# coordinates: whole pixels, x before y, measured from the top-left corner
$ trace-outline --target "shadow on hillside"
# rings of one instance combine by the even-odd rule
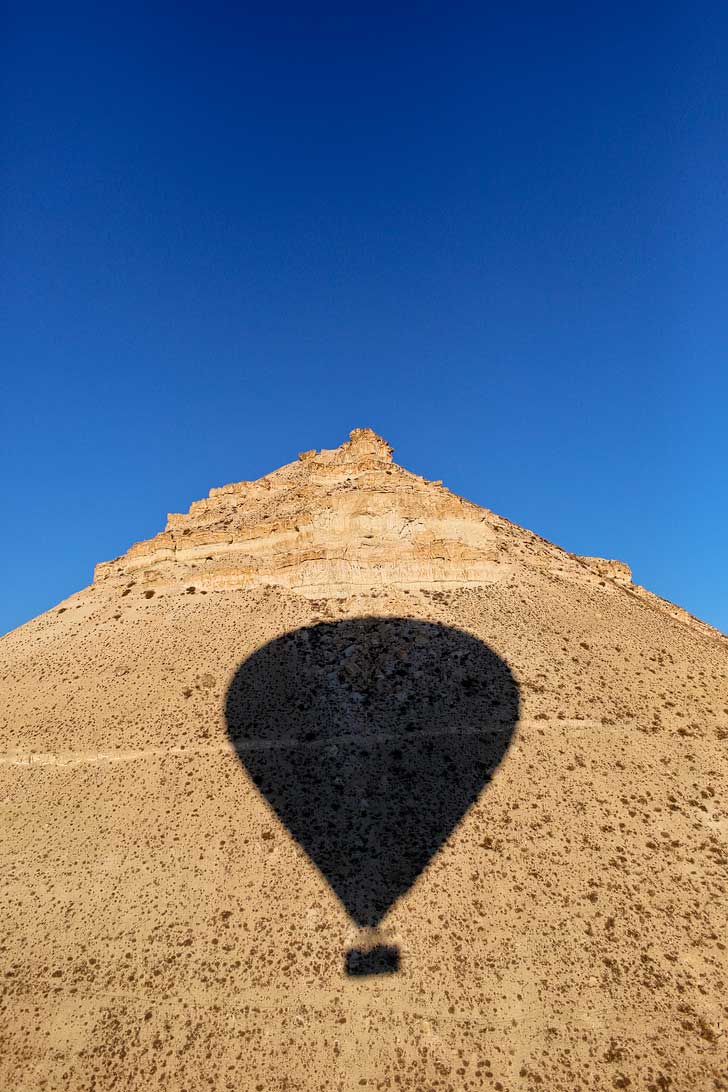
[[[519,714],[518,688],[508,667],[490,648],[466,633],[436,624],[402,618],[362,618],[315,625],[289,633],[256,651],[238,669],[227,692],[226,709],[229,736],[255,785],[331,886],[357,926],[374,931],[390,907],[409,888],[481,792],[507,749]],[[376,933],[371,945],[347,953],[346,968],[351,975],[398,971],[399,951],[376,942]]]

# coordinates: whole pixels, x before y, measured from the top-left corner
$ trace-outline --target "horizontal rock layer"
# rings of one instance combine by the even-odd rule
[[[138,580],[169,586],[188,583],[210,590],[274,584],[312,595],[346,595],[352,588],[383,585],[424,586],[447,584],[489,584],[503,579],[510,571],[507,541],[512,524],[458,497],[441,485],[404,470],[393,462],[389,445],[369,429],[358,429],[337,449],[301,453],[298,460],[254,482],[243,481],[211,490],[208,497],[192,504],[187,514],[169,514],[165,530],[152,539],[132,546],[124,556],[96,567],[95,582]],[[551,548],[554,559],[563,565],[565,555]]]
[[[391,446],[370,429],[354,429],[349,440],[336,449],[302,452],[295,461],[255,481],[242,481],[211,489],[208,497],[192,503],[187,513],[169,513],[164,532],[132,546],[123,556],[95,566],[94,584],[109,590],[139,587],[155,591],[225,591],[275,585],[312,598],[348,596],[356,591],[386,587],[406,589],[481,586],[513,582],[521,565],[582,585],[613,583],[694,628],[716,632],[677,606],[632,583],[631,569],[623,561],[574,555],[486,509],[455,495],[439,481],[430,481],[393,463]]]

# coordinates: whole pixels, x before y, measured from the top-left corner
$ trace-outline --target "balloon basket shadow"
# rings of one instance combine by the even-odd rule
[[[346,953],[345,964],[346,975],[357,977],[397,973],[400,969],[400,951],[397,945],[386,942],[382,935],[361,936],[359,944],[348,949]]]

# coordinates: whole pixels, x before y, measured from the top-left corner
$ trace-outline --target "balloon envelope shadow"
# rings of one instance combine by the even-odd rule
[[[257,788],[327,880],[357,926],[374,931],[393,903],[405,893],[477,798],[507,749],[519,714],[518,687],[506,663],[481,641],[458,629],[407,618],[368,617],[314,625],[291,632],[255,651],[236,671],[225,698],[228,732],[240,759]],[[399,969],[398,949],[377,944],[348,952],[346,967],[349,974],[388,973]]]

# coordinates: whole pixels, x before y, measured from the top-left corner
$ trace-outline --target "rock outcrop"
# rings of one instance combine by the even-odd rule
[[[275,585],[312,598],[341,597],[372,588],[429,589],[488,585],[511,581],[516,564],[584,583],[586,571],[599,582],[610,581],[694,627],[715,631],[679,607],[632,583],[631,569],[622,561],[571,554],[490,511],[452,493],[439,481],[429,481],[393,463],[391,446],[371,429],[359,428],[337,449],[301,452],[297,460],[257,480],[237,482],[211,489],[208,497],[192,503],[187,513],[169,513],[165,530],[151,539],[134,544],[123,556],[95,566],[94,586],[109,589],[133,586],[150,591],[232,591]]]
[[[607,578],[623,586],[630,586],[632,582],[632,575],[630,567],[621,561],[597,557],[581,556],[580,560],[599,576]]]
[[[208,498],[193,503],[186,514],[169,514],[165,530],[150,540],[136,544],[122,557],[96,566],[95,583],[125,584],[130,578],[167,589],[191,585],[205,590],[237,589],[276,584],[312,597],[345,596],[355,589],[381,586],[424,587],[483,585],[507,579],[515,556],[545,567],[575,569],[575,562],[565,554],[540,540],[537,557],[532,546],[537,538],[521,531],[522,541],[507,521],[451,493],[441,482],[430,482],[392,462],[392,448],[370,429],[356,429],[338,449],[303,452],[297,460],[258,480],[238,482],[211,490]]]

